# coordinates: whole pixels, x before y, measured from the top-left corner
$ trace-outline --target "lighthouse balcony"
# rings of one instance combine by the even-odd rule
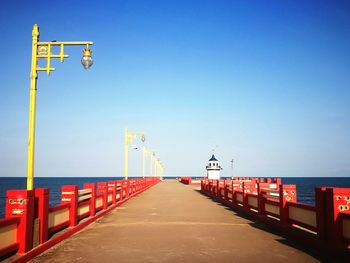
[[[221,170],[222,169],[221,166],[206,166],[206,169],[209,170]]]

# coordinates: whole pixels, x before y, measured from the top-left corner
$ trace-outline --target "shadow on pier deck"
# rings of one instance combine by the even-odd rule
[[[202,195],[192,187],[188,187],[173,180],[166,180],[131,200],[77,234],[33,260],[32,262],[186,262],[277,262],[336,262],[331,260],[322,259],[315,251],[305,250],[300,246],[270,231],[249,219],[243,217]]]

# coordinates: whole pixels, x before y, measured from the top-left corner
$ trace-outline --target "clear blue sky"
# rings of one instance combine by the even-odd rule
[[[204,176],[206,162],[210,157],[212,148],[217,145],[216,154],[224,169],[222,174],[230,176],[230,159],[235,158],[235,174],[242,176],[350,176],[350,1],[294,1],[221,1],[217,0],[179,1],[66,1],[4,1],[0,2],[1,61],[0,70],[0,176],[26,176],[27,123],[29,102],[29,73],[31,50],[31,32],[34,22],[39,24],[42,41],[58,40],[63,41],[86,40],[94,41],[93,51],[95,62],[91,70],[86,71],[80,66],[81,48],[66,48],[71,57],[62,64],[55,62],[56,70],[49,78],[41,72],[38,79],[36,153],[36,176],[121,176],[123,172],[123,132],[125,127],[146,133],[146,147],[157,150],[165,165],[167,175]],[[140,175],[140,151],[135,150],[130,153],[130,174]]]

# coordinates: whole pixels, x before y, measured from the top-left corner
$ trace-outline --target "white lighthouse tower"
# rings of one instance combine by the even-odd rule
[[[209,158],[208,165],[206,167],[207,173],[207,177],[208,179],[212,179],[216,180],[220,179],[220,170],[222,170],[221,166],[220,166],[218,161],[213,154],[211,158],[210,160]]]

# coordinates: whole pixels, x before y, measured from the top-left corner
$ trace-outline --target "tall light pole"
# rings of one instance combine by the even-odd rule
[[[159,177],[162,179],[163,179],[164,168],[163,163],[159,162],[161,163],[159,163],[160,171]]]
[[[160,177],[161,177],[161,169],[160,162],[160,158],[158,158],[160,157],[156,158],[156,164],[155,162],[156,166],[155,164],[156,168],[156,171],[155,176]]]
[[[162,180],[163,176],[164,168],[162,163],[159,157],[158,159],[158,172],[159,170],[158,174],[159,178],[161,178]]]
[[[92,52],[88,47],[94,43],[89,41],[71,42],[59,42],[55,41],[49,42],[39,42],[39,28],[37,24],[34,24],[32,32],[32,56],[31,60],[30,83],[30,92],[29,115],[28,142],[27,176],[27,190],[32,190],[34,182],[34,162],[35,140],[35,131],[36,109],[36,97],[37,85],[38,71],[46,71],[46,75],[50,75],[50,72],[55,70],[55,68],[51,67],[51,59],[60,59],[60,62],[63,62],[65,58],[68,58],[68,54],[64,54],[64,47],[68,45],[81,46],[87,46],[83,51],[83,58],[80,60],[86,70],[94,63],[91,56]],[[46,67],[39,67],[37,62],[41,59],[46,59]],[[57,46],[60,48],[59,54],[51,53],[51,48]]]
[[[155,174],[155,160],[156,152],[154,151],[152,151],[150,155],[150,176],[154,176]]]
[[[234,163],[234,159],[233,159],[229,162],[231,162],[231,176],[233,180],[234,172],[233,174]]]
[[[145,178],[145,161],[146,149],[143,145],[142,156],[142,177]]]
[[[126,181],[128,178],[128,152],[129,144],[131,143],[139,136],[141,137],[141,141],[144,142],[145,140],[145,136],[143,132],[131,132],[126,128],[125,127],[125,131],[124,150],[124,177]]]
[[[153,160],[152,156],[155,156],[156,152],[151,150],[149,150],[144,147],[143,148],[143,157],[142,174],[144,178],[145,176],[145,159],[148,154],[150,157],[150,176],[152,176],[152,172]]]

